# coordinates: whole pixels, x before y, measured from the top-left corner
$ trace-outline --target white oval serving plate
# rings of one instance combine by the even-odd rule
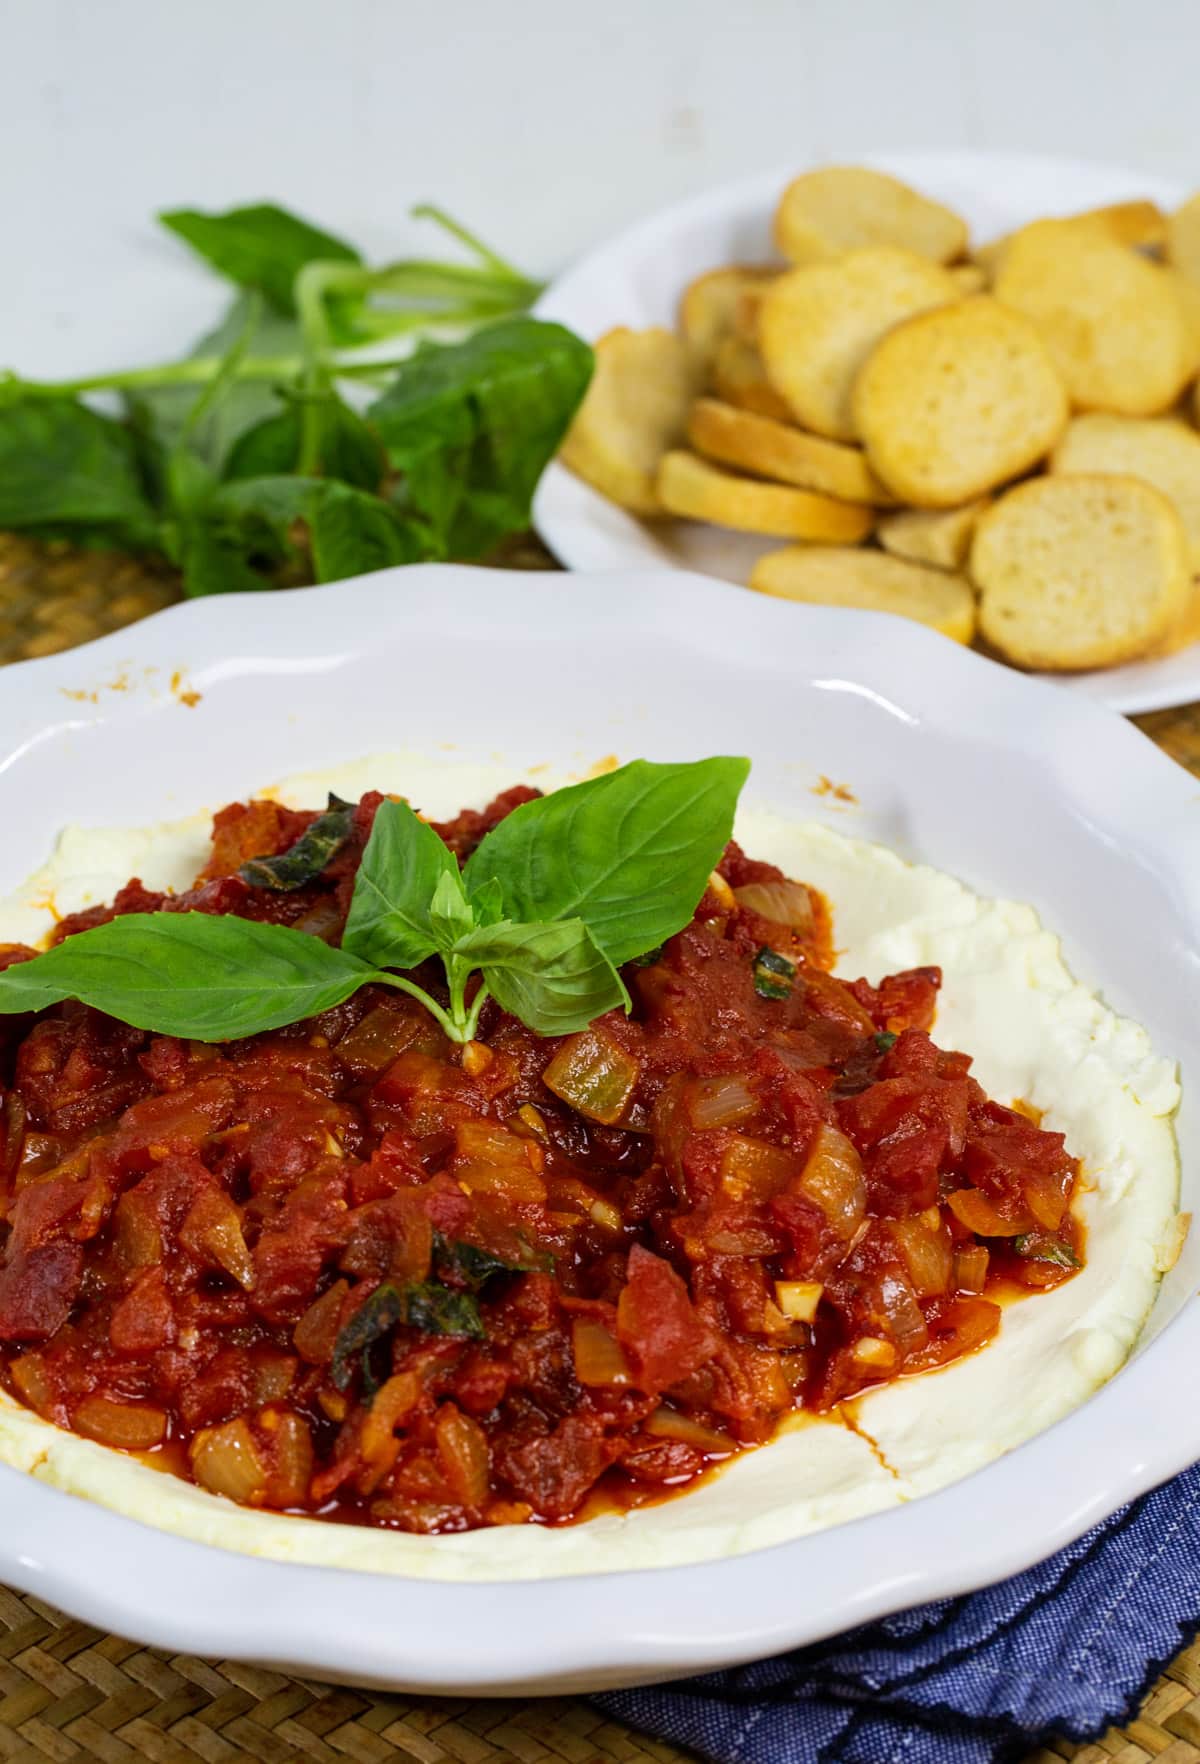
[[[978,891],[1030,901],[1062,936],[1069,965],[1183,1064],[1184,1207],[1195,1202],[1199,1128],[1186,1077],[1200,1068],[1200,1033],[1194,1008],[1200,959],[1200,789],[1137,732],[1094,702],[1018,676],[902,620],[787,606],[695,576],[657,571],[587,579],[417,566],[323,589],[195,601],[78,651],[5,670],[0,705],[0,897],[43,859],[63,826],[145,825],[225,802],[283,776],[397,748],[572,769],[609,753],[676,760],[726,750],[753,756],[749,798],[798,819],[818,819],[952,871]],[[459,1584],[264,1561],[185,1541],[1,1468],[0,1578],[98,1625],[173,1650],[251,1659],[336,1679],[417,1691],[491,1695],[590,1689],[670,1677],[781,1651],[906,1605],[968,1590],[1025,1567],[1200,1455],[1200,1418],[1178,1389],[1200,1352],[1199,1246],[1191,1245],[1165,1283],[1143,1343],[1125,1370],[1069,1418],[965,1481],[901,1508],[769,1549],[695,1566],[535,1580]],[[823,776],[852,786],[853,806],[815,792]]]
[[[595,248],[554,281],[537,306],[539,315],[560,320],[591,342],[613,326],[675,325],[680,294],[693,277],[722,263],[778,261],[769,233],[772,215],[784,186],[804,167],[797,165],[724,185],[654,214]],[[984,241],[1043,215],[1073,212],[1119,200],[1146,196],[1169,208],[1177,205],[1187,192],[1163,180],[1128,170],[1050,157],[965,151],[865,154],[861,162],[889,171],[965,215],[974,239]],[[688,568],[744,586],[756,559],[784,542],[683,521],[645,522],[617,507],[557,464],[544,475],[535,504],[536,527],[561,561],[574,570]],[[1200,699],[1200,643],[1173,656],[1056,680],[1124,712],[1145,711]]]

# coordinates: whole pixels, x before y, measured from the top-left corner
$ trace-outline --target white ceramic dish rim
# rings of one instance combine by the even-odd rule
[[[1183,201],[1187,191],[1170,181],[1127,168],[1055,156],[980,150],[901,150],[845,156],[889,172],[953,203],[956,189],[1005,206],[1006,188],[1019,192],[1004,228],[1046,212],[1068,212],[1089,206],[1146,196],[1167,208]],[[589,325],[581,321],[581,311],[596,317],[596,292],[629,276],[636,282],[639,263],[670,249],[675,237],[700,224],[745,232],[755,216],[767,217],[784,186],[804,167],[794,163],[727,182],[651,213],[591,248],[554,279],[535,309],[539,315],[560,320],[590,338],[615,324],[640,321],[606,303],[604,318]],[[535,522],[547,544],[569,568],[582,571],[647,568],[649,547],[634,517],[614,508],[555,462],[544,475],[535,502]],[[1200,696],[1200,644],[1173,656],[1075,676],[1050,676],[1056,683],[1129,714],[1179,705]],[[679,289],[704,266],[696,262],[680,270]],[[657,560],[663,569],[689,567],[663,555]],[[1031,208],[1023,215],[1023,195],[1034,192]],[[743,248],[742,257],[762,254]]]
[[[269,1562],[190,1543],[59,1492],[11,1469],[0,1469],[8,1520],[0,1539],[0,1578],[108,1629],[170,1649],[280,1664],[343,1680],[430,1691],[517,1694],[661,1679],[772,1654],[908,1605],[963,1592],[1015,1572],[1073,1540],[1120,1505],[1181,1469],[1200,1453],[1200,1426],[1178,1400],[1178,1367],[1200,1354],[1200,1307],[1188,1306],[1107,1386],[1071,1416],[981,1472],[911,1505],[753,1554],[700,1565],[546,1581],[456,1584],[421,1581],[417,1598],[390,1577]],[[611,627],[612,577],[574,580],[569,603],[544,579],[420,565],[324,590],[188,604],[87,648],[6,671],[0,713],[0,779],[68,720],[78,730],[145,713],[109,696],[65,708],[62,696],[136,658],[165,672],[188,660],[194,682],[215,693],[231,671],[284,672],[281,656],[315,670],[341,666],[439,596],[448,634],[463,617],[510,633],[529,619],[557,619],[560,637],[579,644],[590,625]],[[859,653],[865,691],[885,660],[894,677],[943,682],[951,698],[970,697],[975,734],[986,733],[1033,756],[1061,736],[1075,763],[1076,808],[1100,834],[1151,856],[1182,907],[1200,952],[1200,831],[1185,828],[1195,816],[1196,784],[1125,723],[1094,704],[1024,679],[910,625],[818,609],[805,617],[812,666],[828,668]],[[628,583],[643,634],[688,631],[699,654],[794,639],[793,610],[755,599],[752,638],[723,628],[727,591],[704,578],[649,573]],[[1122,776],[1120,825],[1113,821],[1106,778]]]

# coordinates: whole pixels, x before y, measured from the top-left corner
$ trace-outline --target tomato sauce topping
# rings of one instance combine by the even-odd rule
[[[475,1042],[455,1047],[416,1001],[379,986],[291,1029],[215,1046],[146,1034],[74,1003],[0,1023],[0,1173],[7,1241],[0,1273],[0,1376],[12,1394],[49,1421],[111,1447],[151,1454],[208,1490],[247,1505],[430,1534],[514,1521],[565,1522],[602,1497],[629,1505],[686,1487],[714,1463],[766,1440],[792,1410],[827,1412],[870,1385],[945,1364],[989,1341],[1000,1321],[996,1282],[1052,1287],[1080,1266],[1083,1246],[1070,1207],[1079,1172],[1061,1137],[985,1096],[964,1056],[930,1040],[940,974],[934,967],[851,984],[831,976],[830,918],[821,897],[731,844],[689,926],[623,973],[635,1004],[565,1038],[541,1039],[488,1001]],[[352,832],[317,879],[287,893],[251,885],[236,873],[246,861],[289,851],[315,818],[261,800],[216,815],[210,862],[187,894],[165,897],[132,880],[111,905],[63,919],[56,940],[125,912],[196,910],[275,920],[336,941],[380,796],[371,792],[354,808]],[[519,788],[436,829],[460,859],[530,791]],[[432,963],[420,983],[445,998]],[[8,947],[0,965],[32,954]]]

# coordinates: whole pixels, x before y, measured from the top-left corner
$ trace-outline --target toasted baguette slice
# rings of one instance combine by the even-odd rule
[[[759,311],[759,346],[769,380],[785,399],[802,426],[835,439],[850,440],[857,438],[851,401],[855,377],[871,350],[892,326],[914,314],[955,301],[961,293],[950,272],[911,253],[890,247],[855,251],[833,262],[813,264],[782,275],[764,294]]]
[[[1162,642],[1147,652],[1147,656],[1162,657],[1172,655],[1200,641],[1200,582],[1195,582],[1192,587],[1181,618],[1168,632]]]
[[[1176,271],[1170,271],[1173,289],[1180,303],[1184,323],[1190,339],[1193,362],[1200,369],[1200,280],[1194,281]]]
[[[874,521],[872,510],[793,487],[764,483],[726,472],[686,451],[671,451],[664,457],[658,474],[657,491],[661,506],[672,513],[739,530],[790,538],[853,544],[868,534]]]
[[[875,551],[820,547],[790,547],[761,558],[751,571],[750,586],[759,592],[806,603],[888,612],[923,623],[960,643],[969,643],[975,628],[975,597],[964,578],[915,564]]]
[[[1032,479],[1005,494],[980,521],[971,549],[970,572],[980,591],[980,634],[1007,659],[1027,668],[1066,671],[1112,666],[1145,654],[1163,642],[1184,615],[1190,591],[1186,536],[1175,508],[1161,493],[1138,479],[1112,475],[1056,475]]]
[[[1200,191],[1170,215],[1167,223],[1166,256],[1171,265],[1190,282],[1200,285]]]
[[[1079,214],[1036,221],[988,243],[974,251],[975,260],[993,277],[998,272],[1004,257],[1013,241],[1032,228],[1050,227],[1075,231],[1083,230],[1127,248],[1154,250],[1161,248],[1167,236],[1167,218],[1157,204],[1145,199],[1135,199],[1083,211]]]
[[[886,515],[879,522],[876,536],[884,548],[893,555],[936,568],[957,571],[962,569],[966,561],[976,524],[988,505],[988,498],[982,498],[957,508],[942,510],[903,509]]]
[[[718,397],[727,404],[784,422],[793,422],[790,407],[769,382],[758,350],[737,337],[727,337],[718,346],[711,368],[713,385]]]
[[[895,245],[942,264],[963,256],[967,243],[967,224],[949,208],[927,198],[895,178],[866,167],[834,165],[800,175],[787,187],[775,213],[774,241],[785,256],[799,264],[823,260],[863,246]]]
[[[995,280],[995,298],[1026,317],[1037,328],[1077,407],[1130,415],[1154,415],[1171,407],[1194,372],[1195,358],[1191,335],[1170,272],[1147,258],[1089,230],[1050,222],[1028,227],[1008,247]]]
[[[1056,473],[1115,474],[1139,478],[1160,491],[1175,505],[1188,538],[1191,570],[1200,575],[1200,435],[1174,418],[1138,419],[1091,412],[1074,418],[1051,457],[1051,470]]]
[[[1059,437],[1068,421],[1068,398],[1047,353],[1031,325],[987,296],[975,296],[897,325],[873,351],[855,383],[853,406],[855,422],[875,471],[897,498],[921,508],[957,507],[1014,478],[1042,459]]]
[[[705,272],[689,284],[682,297],[679,309],[679,328],[694,352],[706,361],[711,362],[720,343],[737,332],[739,308],[743,298],[773,280],[781,272],[765,266],[728,265]]]
[[[963,296],[983,292],[988,284],[988,274],[980,263],[965,263],[949,267],[949,273]]]
[[[877,504],[888,500],[886,491],[871,471],[861,450],[808,434],[798,428],[709,399],[699,399],[693,404],[688,423],[688,440],[699,453],[737,469],[855,503]]]
[[[688,409],[702,382],[702,369],[685,341],[661,327],[635,331],[622,327],[610,331],[596,343],[594,377],[563,444],[560,457],[569,468],[611,500],[645,516],[662,512],[655,491],[655,478],[662,455],[684,438]]]

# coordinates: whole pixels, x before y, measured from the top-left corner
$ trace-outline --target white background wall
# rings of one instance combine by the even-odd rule
[[[0,361],[44,373],[145,359],[201,328],[214,312],[215,292],[149,224],[158,206],[224,204],[267,196],[292,203],[382,255],[411,244],[406,206],[426,196],[441,201],[526,266],[547,273],[602,234],[667,200],[745,171],[892,146],[1014,147],[1108,160],[1200,184],[1200,0],[418,0],[0,0]]]

